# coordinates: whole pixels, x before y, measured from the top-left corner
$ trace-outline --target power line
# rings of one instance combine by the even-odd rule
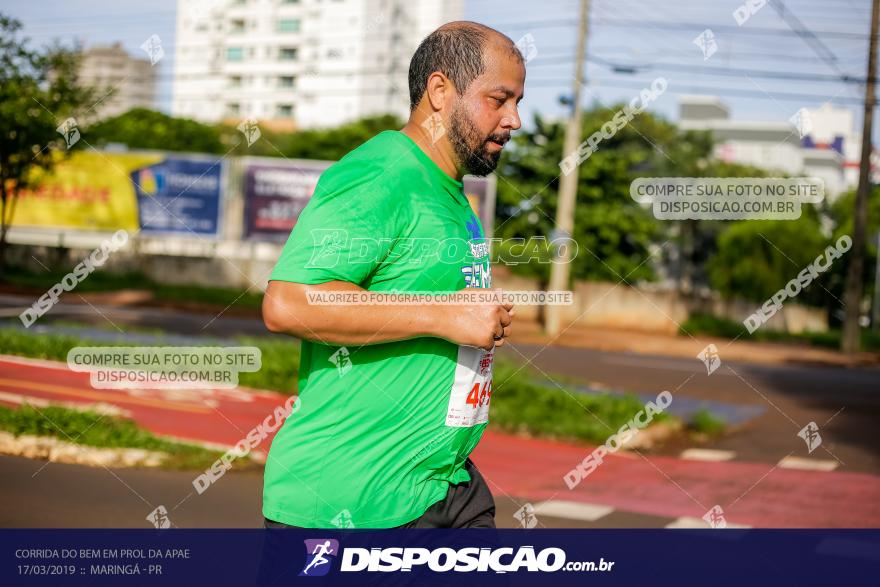
[[[598,56],[587,58],[592,62],[610,67],[614,69],[631,68],[646,70],[659,70],[666,69],[672,71],[699,72],[704,75],[727,76],[745,76],[785,80],[845,83],[856,83],[861,84],[865,83],[865,79],[852,77],[842,78],[835,75],[817,74],[805,74],[790,72],[733,68],[703,67],[672,63],[637,65],[626,65],[616,64]]]
[[[643,28],[652,28],[676,30],[699,31],[710,28],[714,31],[734,32],[746,35],[769,35],[774,37],[785,36],[796,36],[795,32],[785,28],[750,27],[741,27],[730,25],[694,22],[652,21],[628,19],[600,19],[596,24],[600,24],[612,27]],[[812,32],[816,35],[832,38],[859,40],[868,40],[870,35],[840,31],[831,31],[819,30]],[[564,20],[541,21],[532,23],[533,28],[561,27],[571,23]]]
[[[676,63],[649,63],[643,64],[617,63],[597,55],[586,57],[590,62],[616,70],[655,71],[667,70],[698,73],[704,75],[731,77],[750,77],[796,81],[805,81],[831,83],[847,83],[864,84],[866,80],[857,76],[843,79],[835,75],[802,73],[740,68],[705,67]],[[359,77],[404,77],[406,73],[404,69],[390,71],[385,69],[363,70],[359,69],[331,70],[311,74],[300,70],[299,66],[304,66],[303,62],[293,62],[298,66],[294,69],[270,72],[261,72],[256,77],[295,77],[301,79],[342,77],[346,76]],[[225,71],[221,73],[202,73],[184,74],[177,72],[156,74],[155,80],[194,81],[201,79],[219,79],[237,77],[246,77],[254,75],[246,71]],[[551,62],[531,65],[532,70],[547,67],[563,66],[571,62],[573,58],[569,53],[543,57]],[[233,91],[239,91],[240,87],[224,88]],[[291,88],[299,91],[303,88]]]
[[[845,81],[851,77],[839,67],[836,55],[812,32],[789,10],[786,7],[782,0],[769,0],[771,5],[777,12],[782,20],[786,22],[792,30],[808,44],[814,52],[834,70],[838,73],[842,80]]]
[[[847,97],[833,97],[825,95],[783,92],[773,92],[772,96],[758,91],[731,88],[696,86],[691,85],[687,86],[677,84],[666,91],[675,94],[696,94],[730,96],[735,96],[763,100],[773,100],[797,102],[808,102],[813,101],[821,103],[831,101],[838,103],[861,104],[863,100]],[[595,77],[590,78],[598,84],[590,85],[591,89],[601,90],[604,86],[643,89],[649,82],[628,81],[617,78],[600,78]],[[546,79],[533,81],[533,85],[537,87],[564,87],[571,80],[561,79],[556,80]]]

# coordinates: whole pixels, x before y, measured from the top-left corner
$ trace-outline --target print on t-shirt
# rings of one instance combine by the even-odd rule
[[[487,422],[492,389],[492,370],[494,354],[494,348],[489,351],[479,348],[460,345],[458,350],[457,363],[450,395],[446,418],[446,426],[459,427],[470,427]],[[461,268],[465,281],[466,287],[483,288],[491,288],[491,268],[488,247],[483,236],[478,220],[472,215],[470,221],[466,224],[470,237],[469,245],[473,256],[472,263]]]

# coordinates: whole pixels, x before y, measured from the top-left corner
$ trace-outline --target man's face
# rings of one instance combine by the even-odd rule
[[[510,138],[511,131],[519,129],[521,125],[517,107],[524,91],[525,69],[521,61],[511,54],[507,44],[499,41],[490,41],[484,53],[485,72],[474,80],[462,96],[455,95],[449,121],[449,138],[455,154],[466,173],[481,176],[491,173],[496,167],[504,145]]]

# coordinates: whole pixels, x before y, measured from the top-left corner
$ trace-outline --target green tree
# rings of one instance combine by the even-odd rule
[[[802,206],[802,217],[794,221],[743,221],[731,223],[718,238],[717,250],[708,263],[710,283],[721,295],[763,302],[780,289],[842,236],[853,234],[854,190],[841,195],[820,212],[810,205]],[[798,302],[827,309],[830,322],[834,325],[840,324],[845,276],[848,266],[849,255],[845,254],[832,263],[829,269],[799,294]],[[876,239],[870,238],[867,246],[864,279],[867,295],[872,295],[874,286],[874,274],[877,252]],[[869,201],[868,233],[872,238],[880,229],[880,188],[875,188]],[[820,219],[822,215],[832,223],[830,238],[823,234]]]
[[[667,266],[677,268],[679,290],[686,293],[693,291],[697,286],[710,284],[707,269],[708,260],[715,254],[719,235],[729,226],[727,221],[701,219],[689,219],[677,221],[671,221],[667,235],[670,242],[674,243],[678,256],[678,260],[665,259]],[[672,177],[715,177],[726,178],[765,177],[766,171],[755,167],[722,161],[712,158],[712,143],[708,133],[687,132],[683,134],[682,149],[677,153],[676,166],[668,169],[664,175]]]
[[[155,149],[220,154],[226,151],[221,140],[221,132],[216,126],[203,124],[191,119],[172,117],[160,112],[144,108],[136,108],[120,115],[97,122],[88,127],[87,132],[91,145],[101,148],[108,143],[122,143],[133,149]]]
[[[284,132],[273,130],[267,125],[258,124],[262,137],[248,147],[235,125],[224,125],[220,127],[221,137],[226,149],[231,149],[233,154],[301,159],[311,159],[335,161],[341,158],[350,151],[382,131],[402,128],[404,123],[394,115],[379,115],[360,119],[336,127],[301,130],[293,132]]]
[[[77,83],[78,52],[56,45],[40,50],[32,50],[27,45],[27,40],[19,38],[20,22],[0,13],[0,267],[5,261],[7,231],[13,219],[18,194],[28,183],[38,169],[49,170],[61,157],[66,156],[68,143],[73,144],[78,136],[75,119],[78,112],[94,103],[95,91]]]
[[[718,238],[717,250],[708,263],[708,270],[711,286],[724,296],[740,298],[760,303],[771,297],[820,255],[832,241],[822,234],[816,209],[806,204],[802,209],[802,217],[796,220],[744,220],[731,223]],[[831,276],[825,273],[803,290],[798,299],[799,303],[829,307],[834,298],[827,291]]]
[[[578,244],[578,252],[572,263],[571,278],[620,281],[623,277],[629,282],[654,279],[654,266],[646,260],[665,227],[653,217],[652,212],[634,201],[629,194],[630,183],[639,176],[685,175],[712,151],[707,135],[680,132],[674,125],[648,112],[642,112],[609,139],[603,139],[596,151],[577,167],[578,185],[573,238]],[[554,224],[565,128],[561,121],[547,121],[536,115],[534,129],[517,132],[499,167],[497,219],[495,236],[503,239],[543,237],[549,240]],[[611,107],[595,107],[584,112],[582,134],[584,140],[613,118],[622,105]],[[513,265],[514,271],[537,277],[546,284],[549,274],[549,246],[544,248],[543,262]],[[503,262],[511,257],[503,246],[499,258]]]
[[[285,137],[281,149],[285,157],[296,158],[338,160],[351,150],[355,148],[382,131],[402,128],[404,124],[400,119],[392,115],[383,115],[361,119],[334,128],[307,130],[290,134]]]

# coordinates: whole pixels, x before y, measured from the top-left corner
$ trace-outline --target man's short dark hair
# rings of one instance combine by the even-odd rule
[[[412,58],[409,69],[410,110],[415,110],[426,90],[428,77],[434,72],[440,71],[452,81],[458,94],[462,95],[474,80],[482,74],[485,68],[483,53],[485,44],[493,33],[498,35],[509,42],[513,54],[522,61],[520,52],[509,38],[494,29],[474,22],[463,21],[443,25],[425,38],[420,44]]]

